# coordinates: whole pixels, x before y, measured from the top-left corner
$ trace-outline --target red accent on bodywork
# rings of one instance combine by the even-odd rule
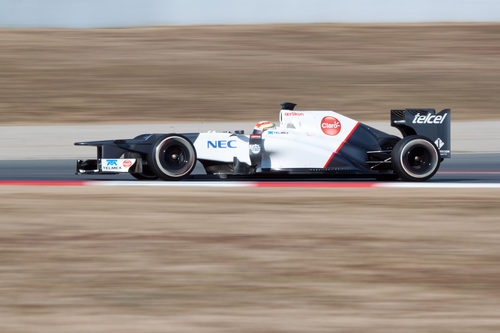
[[[351,136],[358,126],[359,124],[359,122],[358,122],[351,131],[346,138],[340,145],[337,149],[338,150],[334,151],[328,160],[323,168],[326,168],[331,161],[335,155],[342,147],[345,143]]]

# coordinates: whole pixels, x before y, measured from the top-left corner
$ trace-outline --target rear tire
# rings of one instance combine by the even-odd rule
[[[413,135],[401,139],[394,147],[391,153],[391,158],[394,171],[404,180],[409,181],[425,181],[431,178],[437,171],[439,169],[441,157],[438,149],[433,142],[424,136]]]
[[[186,177],[192,172],[196,165],[197,158],[195,149],[191,142],[185,137],[178,135],[171,135],[160,138],[153,146],[152,150],[148,156],[148,164],[157,176],[165,180],[179,180]]]

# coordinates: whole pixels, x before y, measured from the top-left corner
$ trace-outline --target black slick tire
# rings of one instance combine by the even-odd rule
[[[395,181],[399,179],[400,178],[399,174],[395,173],[391,173],[393,174],[384,174],[378,175],[375,177],[377,181]]]
[[[432,178],[439,168],[441,159],[439,151],[435,144],[425,136],[413,135],[401,139],[394,147],[391,153],[392,166],[396,174],[399,175],[402,180],[408,181],[421,182]]]
[[[153,146],[151,151],[148,155],[148,164],[156,175],[163,180],[179,180],[185,178],[192,172],[196,165],[197,158],[195,149],[192,143],[186,138],[180,135],[170,135],[159,138]]]
[[[143,172],[139,173],[130,172],[130,175],[139,180],[154,180],[158,179],[158,177],[148,166],[148,165],[143,164],[142,167],[142,171]],[[131,152],[127,152],[124,154],[124,158],[134,158],[136,159],[141,158],[141,155],[138,153]]]

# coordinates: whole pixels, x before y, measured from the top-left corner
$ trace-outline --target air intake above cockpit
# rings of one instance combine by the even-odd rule
[[[292,103],[288,102],[283,102],[285,103],[281,103],[282,110],[294,110],[294,109],[297,104]]]

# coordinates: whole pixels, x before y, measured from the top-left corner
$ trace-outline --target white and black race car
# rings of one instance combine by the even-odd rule
[[[97,147],[97,159],[77,160],[77,174],[111,174],[127,172],[139,179],[150,179],[179,180],[190,175],[199,160],[208,174],[231,175],[257,175],[272,174],[309,175],[313,174],[349,177],[368,177],[380,179],[402,179],[408,181],[426,181],[436,173],[443,159],[451,157],[450,148],[450,109],[436,113],[434,109],[391,110],[391,125],[399,129],[403,138],[391,135],[332,111],[296,111],[294,103],[283,103],[278,126],[270,122],[259,122],[251,134],[247,135],[243,131],[223,132],[142,134],[132,139],[80,142],[74,145]]]

